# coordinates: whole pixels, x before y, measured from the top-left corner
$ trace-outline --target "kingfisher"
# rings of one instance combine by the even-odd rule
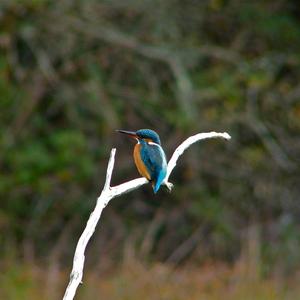
[[[158,134],[154,131],[150,129],[141,129],[136,131],[118,130],[116,131],[125,134],[137,140],[137,143],[134,148],[133,155],[135,163],[139,173],[144,177],[151,182],[153,189],[154,193],[157,193],[166,175],[167,171],[167,167],[166,156],[161,146],[161,142]]]

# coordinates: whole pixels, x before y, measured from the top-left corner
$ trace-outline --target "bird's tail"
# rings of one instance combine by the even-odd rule
[[[160,172],[160,174],[157,179],[157,180],[152,182],[152,185],[154,193],[156,194],[160,187],[165,177],[166,173],[167,172]]]
[[[157,182],[153,182],[152,185],[153,190],[155,194],[156,194],[160,187],[160,184],[157,184]]]

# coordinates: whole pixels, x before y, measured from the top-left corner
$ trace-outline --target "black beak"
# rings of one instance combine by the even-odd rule
[[[137,133],[133,131],[119,130],[115,130],[120,133],[125,134],[133,138],[138,138],[136,134]]]

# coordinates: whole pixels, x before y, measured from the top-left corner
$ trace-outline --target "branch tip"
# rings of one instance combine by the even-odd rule
[[[108,190],[110,188],[110,184],[113,170],[114,166],[115,158],[116,148],[112,148],[110,155],[110,156],[107,169],[106,179],[104,187],[104,190]]]
[[[231,138],[231,136],[226,132],[224,132],[223,135],[224,138],[228,140],[232,139]]]

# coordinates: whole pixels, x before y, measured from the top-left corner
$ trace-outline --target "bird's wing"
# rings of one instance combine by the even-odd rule
[[[151,175],[151,179],[157,180],[158,176],[159,177],[160,173],[166,169],[166,158],[163,150],[160,145],[153,143],[149,144],[149,143],[143,146],[142,148],[141,155],[141,157],[147,168],[150,171]]]

